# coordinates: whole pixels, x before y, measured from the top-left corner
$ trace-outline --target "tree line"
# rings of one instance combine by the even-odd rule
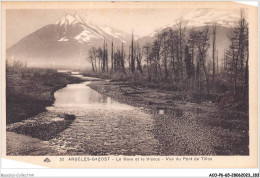
[[[103,47],[95,48],[94,47],[89,50],[89,56],[92,66],[92,71],[96,73],[112,73],[119,72],[125,75],[137,74],[146,78],[147,81],[156,83],[161,82],[170,82],[182,84],[195,91],[201,93],[205,93],[216,92],[218,81],[223,76],[228,75],[229,83],[233,85],[229,88],[235,97],[242,88],[244,94],[248,94],[248,61],[249,57],[248,42],[248,24],[243,10],[241,10],[240,19],[236,22],[236,26],[230,29],[230,33],[227,37],[230,43],[229,48],[225,50],[224,57],[222,61],[223,66],[219,66],[218,53],[216,45],[217,35],[216,36],[217,27],[216,23],[213,23],[211,33],[209,26],[193,29],[186,29],[183,21],[179,21],[174,28],[167,28],[157,32],[156,39],[141,46],[135,41],[133,32],[131,42],[128,48],[128,55],[126,55],[127,46],[123,43],[115,48],[112,40],[109,58],[108,54],[107,42],[104,40]],[[207,55],[211,46],[211,56]]]

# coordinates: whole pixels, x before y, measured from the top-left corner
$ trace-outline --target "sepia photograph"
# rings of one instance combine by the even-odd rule
[[[251,58],[251,48],[249,41],[250,24],[257,21],[250,21],[248,6],[219,6],[205,7],[197,4],[186,8],[172,6],[161,8],[146,4],[136,8],[123,3],[124,8],[107,8],[88,5],[90,6],[59,8],[5,8],[5,26],[4,37],[5,41],[4,58],[2,58],[2,70],[5,80],[5,109],[4,127],[6,156],[46,156],[45,162],[51,161],[51,156],[247,156],[252,155],[249,140],[253,132],[249,132],[250,119],[256,119],[249,116],[249,100],[249,75],[251,68],[250,61],[254,61],[257,68],[257,58]],[[114,7],[118,2],[105,2]]]

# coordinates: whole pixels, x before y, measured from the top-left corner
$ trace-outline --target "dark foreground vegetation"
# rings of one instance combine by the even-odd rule
[[[64,87],[70,83],[77,83],[81,81],[79,78],[76,78],[64,73],[59,73],[55,70],[48,69],[30,68],[21,65],[16,62],[13,66],[8,65],[6,72],[6,124],[15,123],[36,115],[44,111],[47,106],[51,106],[54,102],[54,98],[53,93],[57,90]]]

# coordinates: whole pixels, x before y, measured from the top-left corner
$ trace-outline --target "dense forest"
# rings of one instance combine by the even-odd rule
[[[88,58],[91,62],[92,66],[92,71],[100,76],[113,76],[114,73],[122,80],[137,81],[155,83],[166,83],[179,89],[191,91],[195,93],[204,94],[226,93],[227,95],[232,96],[232,101],[243,101],[248,101],[248,61],[249,57],[248,46],[248,22],[246,21],[244,11],[241,10],[239,20],[235,22],[236,26],[232,27],[227,37],[230,43],[229,48],[225,50],[224,57],[221,61],[218,58],[216,46],[216,32],[217,28],[216,23],[212,23],[212,31],[210,36],[209,25],[198,29],[186,30],[183,21],[179,21],[174,28],[167,28],[157,33],[156,39],[151,43],[147,43],[141,47],[134,39],[134,35],[132,35],[132,40],[129,49],[124,49],[124,43],[120,46],[115,47],[112,40],[111,49],[108,49],[106,41],[104,39],[104,46],[97,49],[93,47],[89,52]],[[207,55],[210,48],[212,56]],[[125,50],[129,50],[127,56]]]

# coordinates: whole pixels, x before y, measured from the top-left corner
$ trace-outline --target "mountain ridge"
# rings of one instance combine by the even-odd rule
[[[99,26],[93,25],[76,13],[73,14],[67,14],[63,16],[53,24],[49,24],[39,29],[23,38],[11,47],[7,49],[7,54],[8,58],[12,58],[27,62],[28,66],[40,66],[53,67],[57,66],[64,67],[80,67],[85,66],[89,67],[88,54],[88,50],[93,47],[97,48],[99,47],[103,47],[104,39],[108,44],[109,50],[113,39],[114,47],[119,46],[123,43],[125,47],[129,47],[131,39],[131,35],[122,31],[109,27]],[[217,48],[219,51],[219,57],[222,57],[224,50],[229,44],[226,36],[230,28],[217,24]],[[135,37],[136,41],[142,46],[147,42],[153,42],[158,32],[154,31],[152,34],[137,38]],[[201,26],[193,27],[188,26],[186,29],[197,29],[202,28]],[[170,28],[175,28],[174,25],[167,27],[162,27],[163,30]]]
[[[89,23],[85,20],[76,13],[72,15],[68,14],[60,18],[59,20],[52,24],[49,24],[26,36],[16,43],[7,49],[7,57],[24,62],[26,61],[29,66],[47,66],[45,67],[64,66],[68,67],[71,66],[88,66],[87,56],[88,58],[88,50],[93,47],[103,47],[104,40],[110,45],[112,39],[115,45],[121,45],[122,42],[127,43],[130,39],[130,35],[119,30],[113,29],[106,26],[104,31],[104,27],[101,28],[96,26]],[[80,65],[78,61],[83,62]]]

